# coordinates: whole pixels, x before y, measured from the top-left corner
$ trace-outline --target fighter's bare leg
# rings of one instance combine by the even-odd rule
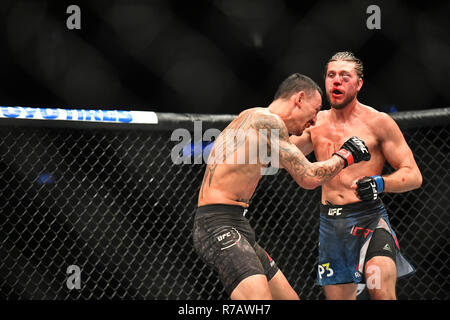
[[[367,262],[365,263],[364,270],[367,287],[372,300],[396,300],[396,285],[397,271],[395,261],[395,254],[394,249],[396,245],[392,237],[391,233],[384,228],[377,228],[374,232],[367,252],[368,258]],[[379,223],[386,225],[388,224],[382,219]]]
[[[248,277],[241,281],[232,292],[230,298],[233,300],[271,300],[273,299],[267,278],[265,275],[257,274]]]
[[[340,284],[330,285],[324,286],[324,292],[327,300],[356,300],[357,283],[346,283],[344,284]]]
[[[278,270],[271,280],[269,282],[269,286],[273,299],[280,300],[299,300],[299,296],[297,294],[291,286],[281,270]]]
[[[367,287],[372,300],[396,300],[396,283],[397,273],[396,266],[394,262],[390,257],[380,256],[375,256],[366,262],[365,267],[365,274],[367,283]]]

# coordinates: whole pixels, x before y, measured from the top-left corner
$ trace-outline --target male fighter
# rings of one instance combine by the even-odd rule
[[[363,66],[361,61],[349,52],[338,52],[328,62],[325,69],[325,86],[331,109],[319,112],[315,126],[304,131],[301,137],[293,136],[289,139],[300,148],[305,155],[314,150],[317,161],[329,158],[348,137],[356,135],[365,141],[371,153],[370,161],[357,164],[343,171],[322,186],[320,213],[318,283],[323,286],[327,299],[356,299],[357,284],[365,279],[371,299],[396,299],[395,285],[397,277],[413,273],[414,269],[401,254],[396,236],[390,225],[387,213],[379,196],[383,192],[400,193],[419,188],[422,182],[422,176],[411,151],[395,121],[388,115],[363,104],[357,100],[357,95],[363,84]],[[395,172],[381,176],[384,165],[386,161],[394,168]]]
[[[209,156],[198,199],[198,208],[195,215],[193,235],[194,247],[203,260],[216,271],[225,289],[232,299],[298,299],[298,296],[270,256],[256,242],[254,231],[245,217],[249,203],[267,164],[260,151],[266,149],[270,153],[272,165],[277,161],[279,167],[284,167],[301,187],[312,189],[326,182],[348,165],[370,159],[370,154],[363,142],[355,137],[349,139],[326,161],[310,163],[295,145],[289,142],[289,133],[301,134],[304,129],[314,123],[322,102],[321,91],[314,81],[304,75],[294,74],[283,81],[277,91],[273,102],[266,108],[254,108],[242,111],[222,132],[216,140]]]

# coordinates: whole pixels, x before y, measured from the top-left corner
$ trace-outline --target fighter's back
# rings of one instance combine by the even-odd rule
[[[237,116],[221,133],[217,138],[211,151],[208,159],[206,168],[199,194],[198,203],[199,206],[218,203],[247,206],[261,178],[261,168],[267,164],[260,156],[271,151],[261,152],[264,148],[268,148],[266,138],[260,136],[260,129],[255,123],[256,120],[260,123],[262,119],[269,117],[279,117],[267,111],[267,108],[252,108],[244,111]]]

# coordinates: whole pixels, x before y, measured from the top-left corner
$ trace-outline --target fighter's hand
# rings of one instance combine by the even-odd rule
[[[360,200],[365,201],[376,200],[379,194],[383,192],[384,188],[384,180],[381,176],[378,175],[374,176],[366,176],[359,179],[352,186]]]
[[[369,161],[371,157],[370,153],[364,142],[355,136],[353,136],[346,141],[342,146],[339,151],[332,155],[337,155],[341,157],[345,160],[345,164],[344,168],[354,163],[357,163],[361,161]]]

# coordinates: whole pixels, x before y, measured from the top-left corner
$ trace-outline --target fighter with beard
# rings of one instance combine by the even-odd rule
[[[325,90],[332,109],[319,112],[315,125],[305,130],[301,136],[291,136],[290,140],[306,155],[313,151],[318,161],[328,159],[346,139],[354,135],[364,140],[371,153],[370,161],[359,163],[341,172],[323,185],[320,208],[319,253],[317,276],[318,283],[323,286],[327,299],[355,299],[357,283],[366,282],[371,299],[396,299],[396,278],[416,271],[401,254],[396,236],[390,224],[386,210],[379,196],[383,192],[400,193],[419,188],[422,182],[422,177],[411,150],[405,140],[396,122],[387,114],[359,102],[357,96],[363,85],[363,66],[361,61],[350,52],[338,52],[327,62],[325,69]],[[394,173],[381,175],[386,160],[394,169]]]

